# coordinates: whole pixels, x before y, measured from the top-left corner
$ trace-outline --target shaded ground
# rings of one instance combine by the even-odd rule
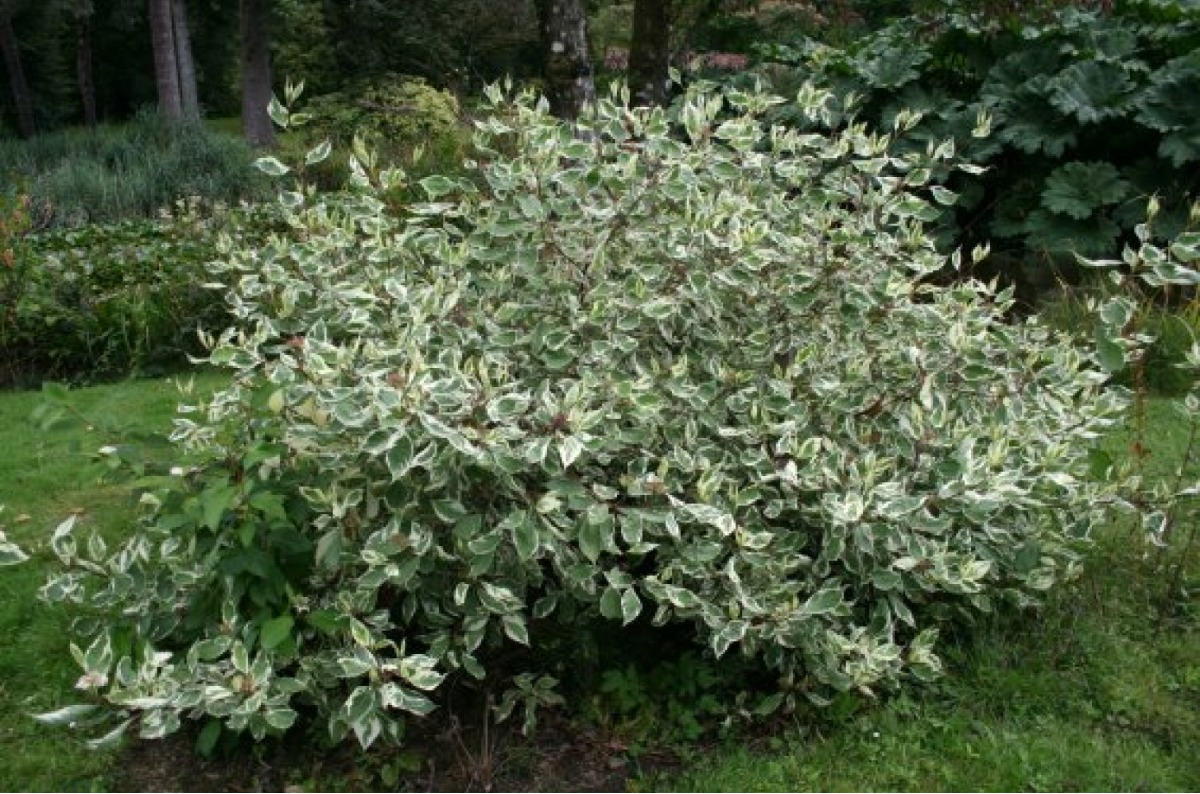
[[[678,759],[664,756],[641,756],[631,765],[624,744],[591,730],[570,726],[565,720],[548,717],[532,740],[506,730],[484,742],[476,729],[454,727],[445,720],[427,736],[410,742],[402,751],[373,750],[367,755],[348,749],[326,750],[297,738],[253,747],[247,744],[205,760],[194,751],[194,735],[182,732],[160,741],[134,741],[123,754],[111,781],[111,790],[137,792],[232,792],[333,790],[587,792],[628,791],[635,777],[678,770]]]

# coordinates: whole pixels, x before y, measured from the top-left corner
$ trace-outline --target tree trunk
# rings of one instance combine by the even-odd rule
[[[32,97],[23,68],[19,46],[12,23],[12,11],[10,3],[0,1],[0,48],[9,77],[9,82],[17,115],[18,133],[25,138],[30,138],[37,132],[33,111]]]
[[[629,85],[634,101],[639,104],[665,105],[669,96],[669,22],[667,0],[634,0],[631,48],[629,58]]]
[[[536,0],[544,59],[545,91],[552,113],[562,118],[575,119],[586,105],[594,103],[596,99],[592,66],[589,54],[587,30],[587,18],[582,0]]]
[[[177,122],[182,118],[182,100],[179,81],[178,64],[172,17],[172,0],[149,0],[149,17],[154,57],[156,84],[160,110],[170,121]]]
[[[241,71],[243,84],[242,101],[243,128],[246,139],[256,147],[270,147],[274,139],[274,129],[267,109],[272,96],[272,78],[269,45],[269,28],[271,9],[270,0],[240,0]]]
[[[90,129],[96,127],[98,123],[93,64],[92,27],[91,11],[76,14],[76,73],[85,123]]]
[[[172,0],[172,25],[174,37],[182,115],[191,118],[198,118],[200,114],[198,99],[197,80],[188,21],[186,0]]]

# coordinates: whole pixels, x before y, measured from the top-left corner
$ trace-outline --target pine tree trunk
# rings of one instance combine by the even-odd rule
[[[272,145],[274,138],[274,129],[267,110],[272,94],[272,79],[269,44],[269,29],[271,9],[270,0],[240,0],[241,69],[243,84],[242,116],[245,137],[252,145],[265,148]]]
[[[9,82],[17,115],[18,133],[25,138],[33,137],[36,133],[36,126],[33,111],[32,97],[23,68],[19,46],[12,23],[12,10],[8,2],[0,2],[0,49],[9,77]]]
[[[98,122],[94,77],[93,60],[91,13],[77,13],[76,20],[77,31],[76,50],[76,74],[83,111],[85,124],[90,128],[96,127]]]
[[[562,118],[575,119],[585,106],[595,102],[594,76],[589,53],[587,30],[587,18],[582,0],[538,0],[537,8],[544,58],[545,91],[552,113]]]
[[[200,114],[197,86],[197,80],[188,21],[186,0],[172,0],[172,26],[174,36],[182,114],[190,118],[198,118]]]
[[[178,62],[173,29],[172,0],[149,0],[149,16],[154,58],[156,85],[160,110],[170,121],[177,122],[182,118],[182,100],[179,81]]]
[[[629,59],[629,86],[635,102],[639,104],[665,105],[669,96],[669,21],[667,0],[635,0],[633,11],[633,25],[631,47]]]

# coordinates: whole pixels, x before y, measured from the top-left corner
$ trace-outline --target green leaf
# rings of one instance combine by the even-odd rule
[[[621,597],[620,604],[620,611],[623,625],[627,625],[634,621],[642,611],[642,602],[633,588],[624,591]]]
[[[731,645],[743,639],[749,627],[747,620],[730,620],[720,631],[713,635],[710,641],[716,658],[722,657]]]
[[[766,717],[775,713],[783,703],[785,696],[783,693],[774,693],[764,697],[753,709],[753,713],[757,716],[762,717]]]
[[[1039,564],[1041,557],[1041,545],[1037,542],[1032,540],[1024,543],[1018,548],[1014,557],[1014,562],[1015,570],[1021,574],[1026,574],[1032,571]]]
[[[92,750],[102,750],[111,748],[117,745],[130,725],[134,721],[131,719],[126,719],[104,735],[95,739],[89,740],[85,743],[88,748]]]
[[[594,563],[599,559],[605,544],[605,525],[597,524],[582,520],[579,524],[578,537],[579,549],[588,560]],[[609,534],[612,528],[610,523],[608,527]]]
[[[260,638],[260,644],[266,650],[272,650],[290,637],[295,622],[290,614],[285,614],[263,623]]]
[[[357,678],[377,668],[379,663],[372,654],[359,644],[353,647],[348,656],[344,651],[336,658],[337,674],[343,678]]]
[[[844,601],[844,593],[841,586],[835,584],[822,589],[805,601],[798,612],[802,615],[822,615],[830,613],[841,607]]]
[[[600,600],[600,611],[602,616],[611,620],[615,620],[622,617],[622,596],[620,591],[615,588],[609,587],[603,593]]]
[[[1037,209],[1029,214],[1025,223],[1026,245],[1036,251],[1071,253],[1086,256],[1110,254],[1120,233],[1119,227],[1103,213],[1096,213],[1086,219],[1077,219],[1043,209]]]
[[[430,200],[435,200],[455,190],[459,186],[455,180],[445,176],[437,175],[433,175],[418,181],[420,185]]]
[[[406,475],[413,465],[414,461],[414,449],[412,441],[406,436],[400,436],[386,453],[385,460],[393,481],[397,481]]]
[[[919,68],[933,56],[929,47],[915,46],[898,46],[890,45],[877,49],[868,48],[858,57],[857,68],[858,74],[871,86],[877,88],[896,89],[916,80],[920,75]]]
[[[510,531],[513,544],[521,561],[527,561],[533,558],[538,549],[540,543],[537,519],[526,510],[516,510],[505,521]]]
[[[286,731],[294,725],[298,717],[298,713],[293,709],[286,707],[279,708],[275,707],[268,707],[262,712],[262,716],[265,721],[274,731],[281,732]]]
[[[240,641],[235,641],[231,648],[231,662],[235,670],[242,673],[249,673],[250,669],[250,665],[248,653],[245,644]]]
[[[198,735],[195,746],[197,753],[206,758],[210,758],[215,749],[222,732],[222,723],[216,719],[209,719]]]
[[[1123,114],[1129,105],[1134,85],[1124,65],[1109,61],[1087,61],[1070,65],[1052,80],[1051,103],[1064,114],[1072,115],[1085,125]]]
[[[1004,123],[997,131],[998,138],[1022,152],[1029,154],[1040,152],[1055,158],[1062,157],[1068,148],[1075,146],[1078,141],[1078,125],[1075,120],[1062,115],[1045,99],[1034,96],[1022,100],[1015,106],[1006,110]]]
[[[696,521],[715,527],[724,535],[732,534],[736,530],[737,526],[733,516],[723,509],[714,506],[703,504],[694,504],[678,503],[679,507],[687,516]]]
[[[1132,186],[1122,178],[1114,166],[1106,162],[1072,162],[1058,168],[1047,178],[1042,195],[1042,205],[1053,212],[1064,214],[1077,219],[1087,219],[1099,208],[1120,202],[1132,192]]]
[[[204,526],[213,531],[219,530],[224,517],[234,506],[238,498],[238,487],[231,484],[220,484],[209,487],[201,493],[199,498],[203,513],[202,522]]]
[[[1110,336],[1111,331],[1097,324],[1094,340],[1097,360],[1106,372],[1113,373],[1119,372],[1125,368],[1125,349],[1114,337]]]
[[[513,613],[502,616],[502,623],[505,634],[514,641],[528,647],[530,644],[528,630],[524,616],[518,613]]]

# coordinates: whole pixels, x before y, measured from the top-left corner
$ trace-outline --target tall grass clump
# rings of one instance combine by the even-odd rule
[[[43,227],[76,227],[89,223],[107,223],[149,217],[177,200],[190,197],[225,202],[263,198],[265,187],[261,175],[251,168],[252,151],[241,139],[212,131],[200,121],[172,125],[153,110],[143,110],[128,124],[107,126],[94,130],[67,130],[40,136],[30,141],[0,141],[0,171],[8,180],[26,185],[33,201],[34,213]]]

